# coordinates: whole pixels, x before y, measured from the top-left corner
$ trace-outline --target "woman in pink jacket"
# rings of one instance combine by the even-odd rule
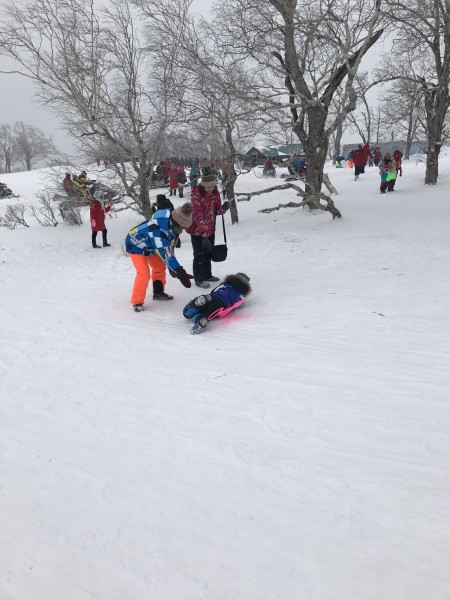
[[[214,245],[216,216],[224,214],[228,209],[230,205],[226,201],[222,206],[220,194],[217,188],[217,181],[215,175],[204,175],[201,180],[201,183],[193,189],[191,196],[191,201],[193,208],[193,222],[191,227],[186,230],[191,236],[194,256],[193,261],[193,273],[196,285],[202,288],[210,288],[210,282],[219,281],[219,278],[213,276],[211,269],[211,255]]]

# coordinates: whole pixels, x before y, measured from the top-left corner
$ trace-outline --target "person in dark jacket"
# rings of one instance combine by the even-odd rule
[[[178,188],[179,198],[183,198],[184,185],[186,184],[187,180],[185,170],[183,165],[180,165],[177,169],[177,174]]]
[[[214,288],[210,294],[202,295],[195,298],[185,305],[183,312],[184,317],[192,320],[193,324],[191,331],[192,334],[199,334],[203,332],[210,320],[223,317],[243,304],[246,298],[251,291],[250,278],[244,273],[239,273],[226,276],[223,283]]]
[[[382,158],[382,153],[380,149],[380,148],[377,147],[375,150],[374,155],[374,163],[377,168]]]
[[[67,194],[71,196],[79,196],[80,194],[75,188],[70,173],[66,173],[63,182],[63,187]]]

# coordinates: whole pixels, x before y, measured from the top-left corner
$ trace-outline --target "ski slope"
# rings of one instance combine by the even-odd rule
[[[444,600],[450,599],[450,477],[450,403],[449,218],[450,156],[442,158],[439,186],[423,186],[424,164],[406,163],[395,193],[379,195],[377,168],[369,169],[356,183],[349,168],[327,170],[340,195],[334,198],[343,220],[301,209],[261,214],[258,209],[297,199],[290,189],[239,203],[240,224],[232,227],[227,214],[229,259],[215,266],[215,276],[244,270],[251,278],[253,292],[243,307],[222,320],[212,322],[204,334],[193,337],[180,311],[187,301],[201,292],[168,277],[167,291],[176,297],[171,303],[147,301],[145,313],[135,314],[129,303],[135,269],[120,247],[128,230],[142,219],[129,211],[107,220],[109,248],[91,249],[88,213],[81,227],[40,228],[29,216],[30,228],[0,231],[0,599],[7,600]],[[35,202],[34,195],[48,175],[46,170],[0,176],[26,204]],[[274,184],[251,173],[238,179],[238,190],[262,189]],[[190,272],[193,252],[185,233],[177,257]]]

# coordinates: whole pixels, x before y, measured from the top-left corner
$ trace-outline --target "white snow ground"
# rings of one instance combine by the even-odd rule
[[[211,325],[203,335],[192,337],[180,310],[199,290],[187,290],[169,276],[168,291],[176,296],[172,303],[148,302],[144,314],[133,313],[128,302],[135,272],[121,249],[121,240],[140,217],[127,212],[107,221],[112,248],[92,250],[88,217],[82,227],[0,229],[1,318],[0,327],[0,599],[7,600],[444,600],[450,599],[450,412],[449,209],[450,157],[443,157],[438,187],[423,186],[424,165],[406,164],[395,194],[380,195],[375,167],[355,182],[349,169],[328,169],[340,194],[334,198],[344,217],[342,221],[301,209],[259,214],[259,208],[297,199],[291,190],[263,196],[239,204],[241,224],[229,228],[229,261],[215,266],[217,276],[243,270],[251,276],[254,292],[242,309]],[[46,170],[0,176],[29,202]],[[251,174],[241,177],[239,189],[249,190],[273,184]],[[190,271],[192,251],[185,233],[179,259]]]

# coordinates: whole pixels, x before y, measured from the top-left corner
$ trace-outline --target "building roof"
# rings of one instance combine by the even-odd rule
[[[299,144],[292,144],[266,147],[258,146],[253,147],[245,154],[250,155],[255,154],[255,150],[266,157],[271,158],[287,158],[291,156],[296,153],[299,154],[303,154],[303,148],[302,144],[298,143]]]

